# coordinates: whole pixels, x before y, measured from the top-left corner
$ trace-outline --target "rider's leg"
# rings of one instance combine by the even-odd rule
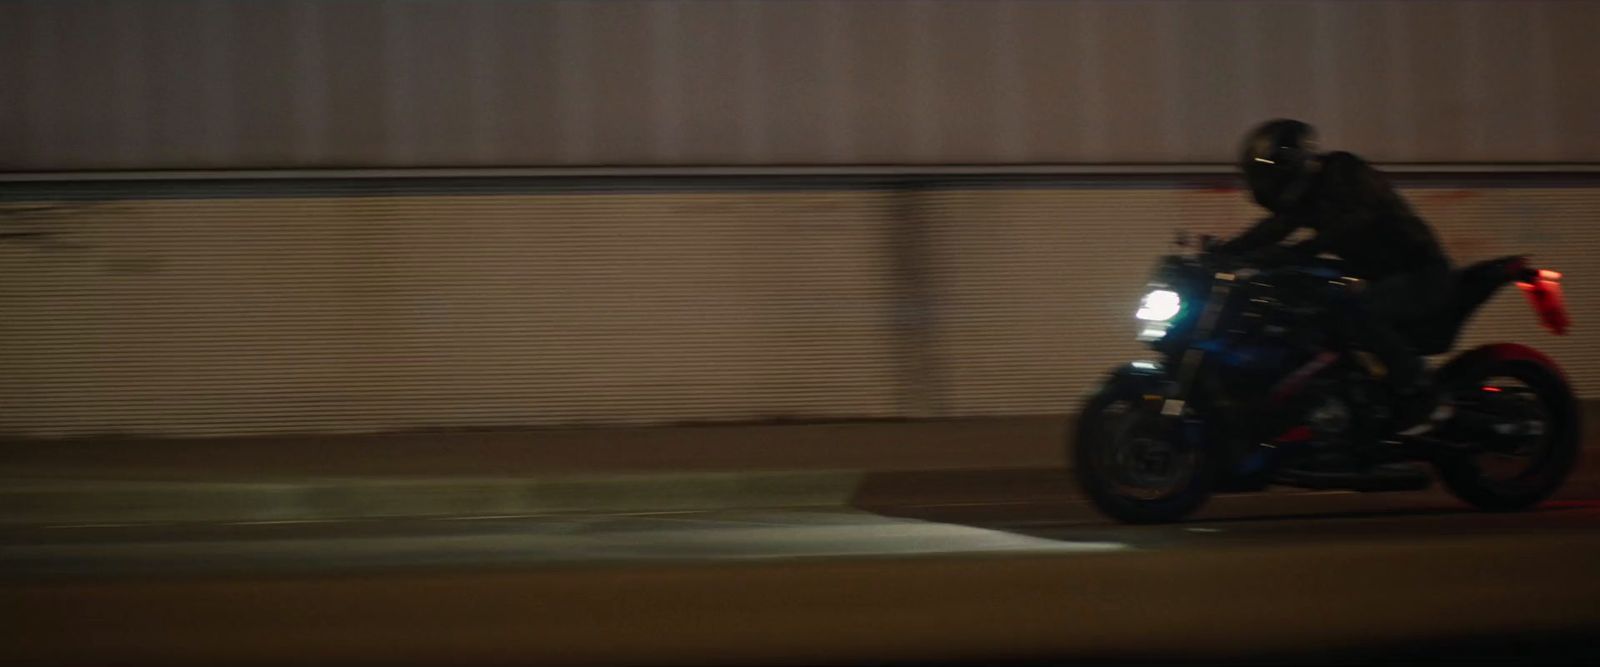
[[[1446,298],[1448,289],[1447,270],[1431,267],[1419,271],[1389,278],[1375,283],[1356,300],[1346,314],[1351,333],[1356,342],[1379,358],[1387,371],[1386,382],[1396,399],[1396,420],[1406,426],[1421,420],[1431,408],[1433,403],[1425,365],[1409,341],[1395,326],[1399,322],[1427,317],[1434,313]]]

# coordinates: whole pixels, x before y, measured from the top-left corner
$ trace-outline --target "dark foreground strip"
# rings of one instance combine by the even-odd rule
[[[0,584],[0,607],[10,612],[0,634],[12,664],[716,664],[985,664],[999,661],[1134,660],[1236,661],[1250,659],[1336,662],[1401,654],[1427,656],[1436,641],[1446,656],[1473,649],[1467,637],[1515,658],[1521,646],[1551,649],[1536,638],[1560,638],[1559,654],[1592,650],[1577,637],[1600,629],[1600,581],[1592,565],[1600,555],[1600,535],[1455,537],[1423,541],[1237,546],[1072,557],[874,559],[620,568],[574,567],[492,571],[106,581],[66,580]]]

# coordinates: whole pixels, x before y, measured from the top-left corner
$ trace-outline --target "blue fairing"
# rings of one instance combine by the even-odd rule
[[[1215,339],[1196,343],[1193,347],[1203,350],[1226,366],[1256,370],[1277,370],[1282,368],[1287,360],[1288,350],[1279,346],[1234,346],[1223,340]]]
[[[1336,279],[1342,277],[1342,272],[1332,267],[1316,265],[1305,266],[1297,267],[1297,271],[1309,275],[1329,279]]]

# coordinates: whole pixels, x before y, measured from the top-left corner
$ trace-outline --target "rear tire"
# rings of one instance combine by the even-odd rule
[[[1214,459],[1207,448],[1182,436],[1180,420],[1160,415],[1161,400],[1146,400],[1140,383],[1111,381],[1083,407],[1071,439],[1069,457],[1074,463],[1074,475],[1080,488],[1099,512],[1124,523],[1143,524],[1175,522],[1189,515],[1208,500],[1216,483]],[[1129,453],[1129,448],[1142,445],[1144,449],[1163,450],[1155,455],[1148,452],[1142,458],[1169,459],[1170,475],[1141,476],[1126,470],[1139,455]],[[1138,481],[1162,480],[1158,486],[1140,486],[1128,477],[1141,477]]]
[[[1507,479],[1495,479],[1485,471],[1486,454],[1448,453],[1437,458],[1436,467],[1446,487],[1460,499],[1481,510],[1503,512],[1526,510],[1539,504],[1556,492],[1576,466],[1581,446],[1581,429],[1579,412],[1570,387],[1556,366],[1541,354],[1523,346],[1500,345],[1476,350],[1465,355],[1449,379],[1451,388],[1460,396],[1465,392],[1483,391],[1482,387],[1498,378],[1512,379],[1524,387],[1519,390],[1530,409],[1542,410],[1544,427],[1537,446],[1523,445],[1533,450],[1527,469]]]

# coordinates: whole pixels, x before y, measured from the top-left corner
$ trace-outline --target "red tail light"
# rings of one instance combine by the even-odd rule
[[[1518,281],[1518,286],[1528,299],[1540,319],[1542,325],[1556,335],[1564,335],[1570,324],[1570,318],[1565,308],[1560,282],[1562,274],[1556,271],[1540,269],[1537,273],[1537,280],[1532,282]]]

